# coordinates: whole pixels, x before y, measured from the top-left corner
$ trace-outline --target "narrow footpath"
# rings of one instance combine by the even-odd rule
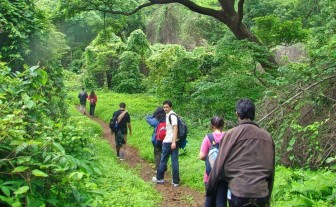
[[[184,186],[183,181],[183,177],[181,177],[181,185],[175,189],[171,184],[171,169],[168,169],[165,175],[165,184],[156,184],[154,185],[157,191],[163,196],[162,207],[200,207],[204,206],[204,194],[196,191]],[[152,166],[149,162],[142,159],[139,156],[138,150],[128,145],[125,159],[123,163],[131,168],[135,168],[139,172],[139,176],[146,182],[150,182],[154,174],[155,176],[155,171]],[[110,129],[107,123],[96,117],[86,116],[101,125],[103,129],[103,137],[108,140],[110,144],[113,151],[115,151],[115,142],[110,132]]]

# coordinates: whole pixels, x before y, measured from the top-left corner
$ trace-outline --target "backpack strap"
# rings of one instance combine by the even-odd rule
[[[210,142],[213,146],[216,145],[216,141],[215,143],[214,137],[212,133],[208,133],[207,136]]]
[[[171,125],[171,116],[174,115],[175,115],[178,120],[178,117],[176,113],[171,113],[169,116],[169,122]]]
[[[123,118],[124,116],[127,112],[127,110],[124,111],[119,115],[117,119],[117,123],[121,123],[120,122]]]

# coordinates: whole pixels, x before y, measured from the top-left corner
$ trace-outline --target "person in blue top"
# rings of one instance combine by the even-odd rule
[[[154,155],[155,169],[157,170],[159,167],[160,162],[161,158],[162,148],[162,141],[160,141],[156,140],[156,136],[158,128],[159,123],[163,122],[165,123],[166,119],[165,121],[166,114],[163,108],[164,107],[159,107],[154,111],[153,115],[147,116],[146,119],[147,123],[151,126],[155,128],[154,129],[151,139],[154,149]]]

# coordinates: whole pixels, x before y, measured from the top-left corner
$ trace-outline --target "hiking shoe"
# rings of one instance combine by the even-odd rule
[[[172,180],[171,185],[172,183],[173,187],[178,187],[179,185],[180,184],[175,184]]]
[[[162,179],[160,179],[158,180],[155,175],[152,179],[152,182],[159,184],[164,184],[164,180]]]

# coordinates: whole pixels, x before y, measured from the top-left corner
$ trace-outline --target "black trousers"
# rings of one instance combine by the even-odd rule
[[[228,199],[229,203],[229,207],[267,207],[268,205],[269,199],[268,195],[267,197],[255,198],[246,198],[234,196],[235,195],[231,194],[231,199]]]
[[[204,207],[227,207],[227,194],[228,188],[227,183],[223,182],[219,182],[217,186],[216,194],[211,196],[206,196],[205,198],[205,202]]]
[[[96,105],[90,105],[90,115],[93,116],[94,116],[94,113]]]

